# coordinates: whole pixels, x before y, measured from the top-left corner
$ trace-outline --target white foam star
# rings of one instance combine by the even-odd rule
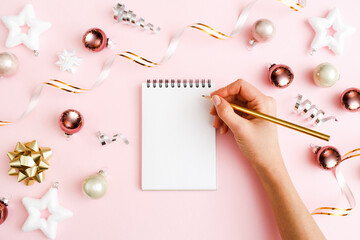
[[[56,62],[56,65],[59,66],[61,71],[70,71],[68,72],[73,73],[76,71],[76,67],[80,65],[80,63],[78,62],[82,61],[82,59],[76,56],[75,50],[73,50],[70,52],[68,52],[65,48],[64,51],[62,53],[58,54],[59,60],[60,61]]]
[[[22,201],[29,214],[29,215],[22,228],[24,232],[40,229],[49,239],[56,239],[57,224],[62,221],[67,219],[73,216],[72,212],[58,205],[58,192],[57,185],[55,185],[40,199],[36,199],[24,197]],[[41,217],[41,210],[45,210],[46,208],[51,214],[47,220]]]
[[[310,24],[316,33],[311,45],[312,49],[312,53],[318,49],[326,46],[331,50],[337,55],[341,55],[343,53],[344,45],[344,38],[350,36],[355,32],[355,28],[348,25],[343,24],[340,13],[340,11],[338,8],[334,8],[328,15],[326,18],[322,18],[314,17],[309,19]],[[332,36],[328,35],[327,30],[332,27],[336,33]]]
[[[39,36],[51,27],[51,23],[49,22],[43,21],[36,19],[33,7],[31,4],[27,4],[17,16],[3,16],[2,20],[6,26],[10,30],[6,42],[6,47],[11,48],[23,43],[27,47],[35,52],[35,54],[38,54],[39,46]],[[29,27],[28,33],[26,34],[21,32],[21,27],[26,25]]]

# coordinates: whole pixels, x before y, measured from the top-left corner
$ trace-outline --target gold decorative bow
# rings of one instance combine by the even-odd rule
[[[39,147],[38,143],[35,139],[34,141],[22,144],[23,143],[18,142],[13,152],[8,152],[8,156],[10,160],[10,168],[8,172],[9,176],[17,176],[17,181],[19,182],[24,181],[26,185],[32,185],[36,181],[40,183],[45,179],[44,171],[49,168],[49,163],[47,162],[52,155],[51,149],[47,147]]]

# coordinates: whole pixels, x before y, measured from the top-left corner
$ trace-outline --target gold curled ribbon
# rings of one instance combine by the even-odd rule
[[[354,209],[356,205],[356,201],[351,190],[346,181],[340,169],[340,166],[337,166],[334,173],[337,181],[348,202],[350,207],[348,208],[325,207],[316,208],[312,214],[313,215],[323,215],[342,216],[346,216]],[[357,148],[345,154],[341,160],[341,162],[354,157],[360,156],[359,152],[360,148]]]
[[[303,9],[306,3],[306,0],[299,0],[301,1],[293,0],[277,0],[287,6],[291,9],[295,11],[299,11],[302,7]]]
[[[24,181],[26,185],[31,185],[36,181],[40,183],[43,181],[45,176],[44,173],[49,167],[48,161],[52,155],[51,149],[46,147],[39,147],[38,143],[35,139],[34,141],[22,144],[23,143],[18,142],[16,146],[14,151],[10,152],[7,154],[10,160],[10,168],[8,172],[9,176],[17,176],[17,181],[20,182]]]
[[[221,40],[225,40],[233,37],[239,33],[245,23],[248,16],[253,6],[258,0],[253,0],[244,8],[242,12],[238,18],[235,26],[230,35],[227,35],[207,25],[200,23],[196,23],[184,28],[177,32],[170,42],[167,50],[165,54],[161,60],[157,63],[146,59],[136,54],[129,51],[125,51],[114,56],[109,58],[105,63],[100,73],[99,78],[95,82],[92,87],[87,89],[74,86],[59,80],[51,79],[47,82],[40,83],[34,90],[30,98],[30,101],[26,109],[21,116],[17,119],[13,121],[0,121],[0,126],[5,126],[21,120],[30,114],[37,105],[39,101],[43,86],[46,85],[54,87],[66,92],[73,93],[82,93],[90,91],[100,86],[107,78],[110,73],[111,68],[115,59],[115,56],[119,56],[125,58],[145,67],[152,67],[160,65],[165,62],[169,60],[174,53],[179,43],[179,41],[182,35],[187,28],[193,28],[202,31],[215,38]]]

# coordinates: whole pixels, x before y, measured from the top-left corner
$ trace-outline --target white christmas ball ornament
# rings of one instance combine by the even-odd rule
[[[330,63],[322,63],[315,68],[313,75],[313,80],[317,86],[327,88],[333,86],[338,80],[340,76],[338,71],[335,66]]]
[[[84,194],[89,197],[93,199],[98,199],[102,197],[106,194],[108,186],[105,173],[102,169],[96,174],[94,174],[85,179],[83,183],[82,189]]]

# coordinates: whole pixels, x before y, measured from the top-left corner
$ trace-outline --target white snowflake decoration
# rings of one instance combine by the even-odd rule
[[[69,52],[65,49],[64,50],[62,53],[58,54],[59,60],[60,61],[56,62],[56,65],[59,66],[61,71],[70,71],[68,72],[73,73],[76,71],[76,67],[80,65],[80,63],[78,62],[82,61],[82,59],[76,56],[75,50],[73,50]]]

